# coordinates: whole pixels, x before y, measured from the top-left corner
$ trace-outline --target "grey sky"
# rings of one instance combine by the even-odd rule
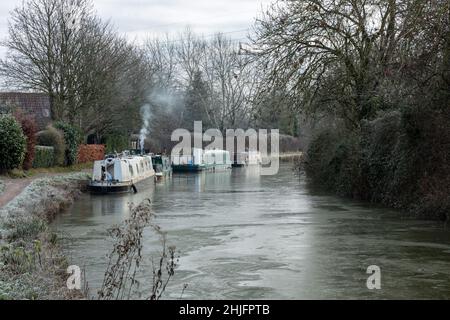
[[[240,39],[245,38],[257,15],[261,12],[261,8],[266,8],[272,0],[94,0],[95,9],[102,18],[111,20],[120,33],[125,34],[131,40],[141,40],[147,36],[154,37],[160,36],[167,32],[176,33],[183,30],[188,25],[196,32],[207,35],[220,31],[225,33],[233,39]],[[0,0],[0,38],[4,39],[7,35],[7,21],[11,10],[21,4],[22,0]],[[5,51],[0,46],[0,57],[4,57]]]

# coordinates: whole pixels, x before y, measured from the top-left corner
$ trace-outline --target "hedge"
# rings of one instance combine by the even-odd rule
[[[36,146],[35,149],[35,157],[33,163],[33,168],[48,168],[53,166],[55,158],[54,157],[55,152],[53,147],[43,146]]]
[[[77,159],[78,163],[85,163],[92,162],[98,160],[103,160],[105,155],[105,146],[103,145],[80,145],[78,151],[78,157]]]
[[[0,115],[0,172],[20,167],[24,158],[26,150],[26,138],[23,133],[20,125],[12,115]]]
[[[62,132],[51,126],[50,126],[45,130],[37,133],[37,144],[41,146],[46,146],[54,148],[54,165],[60,166],[64,165],[65,159],[65,152],[66,146],[64,141],[64,137]]]

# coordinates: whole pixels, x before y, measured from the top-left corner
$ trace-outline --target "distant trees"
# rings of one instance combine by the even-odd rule
[[[256,84],[255,69],[249,64],[248,57],[240,51],[239,44],[230,40],[220,33],[208,40],[194,34],[189,29],[175,38],[167,37],[163,40],[159,39],[146,41],[145,49],[150,67],[153,72],[153,83],[148,100],[157,114],[161,114],[161,108],[182,115],[182,120],[175,122],[188,128],[192,127],[194,119],[204,121],[204,127],[211,127],[223,130],[229,127],[248,127],[252,120],[252,97]],[[168,87],[170,92],[170,99],[167,99]],[[171,122],[170,118],[166,113],[165,118]],[[173,122],[167,124],[169,128]]]
[[[201,71],[196,71],[193,75],[193,77],[186,91],[185,98],[185,108],[183,118],[183,127],[189,130],[193,130],[194,121],[202,121],[204,126],[207,127],[209,126],[208,114],[209,108],[208,104],[210,100],[208,88],[203,78]]]

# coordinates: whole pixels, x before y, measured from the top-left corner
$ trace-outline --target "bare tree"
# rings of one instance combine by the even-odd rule
[[[378,108],[374,100],[380,87],[384,83],[380,80],[384,75],[398,73],[405,68],[409,55],[415,50],[417,41],[426,19],[432,18],[437,12],[434,8],[443,6],[444,1],[386,0],[300,0],[298,1],[279,1],[270,8],[258,22],[253,44],[258,50],[251,52],[259,58],[261,69],[267,73],[265,91],[283,86],[300,97],[302,108],[312,112],[322,109],[335,114],[345,120],[349,127],[358,127],[361,119],[372,117]]]

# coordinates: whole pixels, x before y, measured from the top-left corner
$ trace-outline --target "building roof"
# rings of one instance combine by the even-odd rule
[[[0,109],[4,108],[8,108],[13,110],[16,108],[20,109],[25,115],[30,115],[35,118],[36,124],[39,130],[44,130],[45,128],[51,121],[50,99],[49,99],[48,95],[40,93],[31,93],[9,92],[4,93],[0,92]]]

